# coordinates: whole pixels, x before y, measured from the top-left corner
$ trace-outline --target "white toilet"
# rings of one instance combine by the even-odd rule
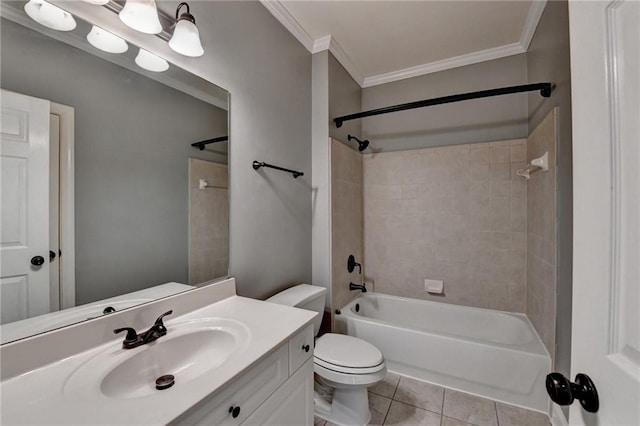
[[[314,353],[314,370],[316,374],[315,397],[315,415],[338,425],[366,425],[370,419],[367,388],[381,381],[386,376],[386,364],[381,352],[374,346],[358,338],[340,334],[328,333],[316,339]],[[304,284],[300,284],[277,294],[266,300],[270,302],[310,310],[320,313],[314,323],[314,332],[317,337],[324,312],[326,288]]]

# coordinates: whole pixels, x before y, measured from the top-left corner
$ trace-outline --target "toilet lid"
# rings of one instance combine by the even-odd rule
[[[336,366],[352,368],[366,368],[378,366],[384,362],[383,354],[376,347],[361,339],[351,336],[332,333],[327,333],[316,340],[314,351],[314,358]]]

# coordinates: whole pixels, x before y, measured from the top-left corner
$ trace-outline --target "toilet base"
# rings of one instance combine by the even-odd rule
[[[314,415],[335,424],[345,426],[363,426],[368,424],[370,420],[370,412],[369,408],[367,387],[355,387],[351,388],[335,388],[331,402],[317,394],[314,397]]]

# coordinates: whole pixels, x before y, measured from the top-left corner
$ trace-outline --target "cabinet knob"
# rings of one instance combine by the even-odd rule
[[[560,373],[555,372],[547,375],[546,380],[546,390],[552,401],[560,405],[571,405],[576,398],[586,411],[596,413],[599,408],[599,400],[597,391],[595,386],[591,379],[585,374],[576,374],[575,382],[572,382]]]
[[[231,406],[229,409],[229,413],[231,413],[233,418],[237,418],[239,415],[241,410],[239,406]]]
[[[310,345],[306,344],[308,345],[303,345],[302,348],[302,350],[306,351],[304,352],[309,352],[310,348]]]

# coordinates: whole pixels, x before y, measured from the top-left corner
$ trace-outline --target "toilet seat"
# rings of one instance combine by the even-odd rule
[[[332,333],[328,333],[317,339],[314,351],[314,370],[320,376],[336,383],[364,385],[370,383],[374,383],[382,379],[387,371],[383,355],[376,347],[361,339],[350,336]]]

